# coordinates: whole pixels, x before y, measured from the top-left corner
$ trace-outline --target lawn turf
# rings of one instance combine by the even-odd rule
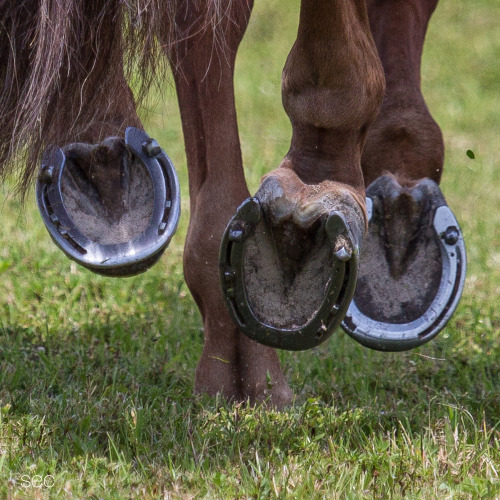
[[[192,395],[193,374],[202,346],[202,322],[182,276],[182,250],[189,214],[186,167],[180,123],[172,84],[167,85],[163,94],[154,93],[143,115],[147,131],[163,145],[178,168],[183,191],[181,226],[160,263],[143,276],[120,280],[98,277],[70,262],[53,246],[30,196],[24,208],[12,194],[12,182],[1,188],[0,297],[0,498],[500,498],[500,171],[498,167],[500,119],[500,37],[498,0],[442,0],[431,22],[423,62],[423,90],[430,109],[443,130],[447,155],[442,188],[464,231],[470,263],[462,302],[446,328],[433,342],[407,353],[386,354],[363,349],[339,330],[326,344],[308,352],[280,354],[284,370],[297,397],[294,406],[280,413]],[[280,72],[296,32],[298,2],[259,1],[238,57],[235,84],[244,162],[251,192],[255,192],[261,175],[277,166],[288,147],[291,128],[280,103]]]

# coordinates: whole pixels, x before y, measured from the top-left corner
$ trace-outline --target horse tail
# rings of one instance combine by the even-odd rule
[[[152,84],[159,81],[168,65],[164,56],[176,41],[186,36],[186,32],[178,33],[176,19],[188,3],[184,0],[103,0],[98,2],[82,0],[0,0],[0,180],[10,173],[18,177],[17,189],[23,196],[37,170],[37,165],[43,149],[50,144],[65,144],[78,141],[95,142],[134,123],[125,123],[135,112],[136,105],[142,101]],[[199,13],[207,21],[203,24],[207,30],[216,26],[222,0],[208,0],[192,3],[201,5]],[[128,109],[123,110],[123,103],[127,103]],[[133,97],[129,85],[133,88]]]

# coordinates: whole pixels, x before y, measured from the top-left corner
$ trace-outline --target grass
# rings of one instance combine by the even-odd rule
[[[70,263],[52,244],[30,198],[24,210],[5,185],[2,189],[0,259],[0,498],[486,498],[500,498],[500,236],[500,171],[497,167],[500,102],[498,98],[500,34],[496,23],[500,13],[498,0],[442,1],[431,23],[423,63],[423,87],[430,109],[443,129],[447,150],[443,189],[465,233],[469,259],[468,279],[459,309],[443,332],[431,343],[406,353],[384,354],[361,348],[340,331],[322,347],[303,353],[279,353],[286,373],[297,397],[295,405],[280,413],[192,395],[192,379],[202,343],[201,320],[182,278],[182,247],[188,219],[187,175],[179,119],[172,87],[147,114],[147,130],[163,144],[178,167],[184,195],[182,225],[161,262],[147,274],[119,281],[96,276]],[[254,192],[261,174],[276,166],[288,147],[290,128],[280,102],[280,72],[296,31],[297,1],[284,11],[277,0],[258,3],[239,56],[236,89],[243,152],[250,189]],[[465,152],[470,149],[476,154],[473,161]]]

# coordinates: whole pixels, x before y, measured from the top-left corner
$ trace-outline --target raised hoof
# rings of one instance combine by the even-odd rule
[[[307,236],[313,240],[309,258],[291,278],[287,274],[286,256],[277,250],[272,228],[267,221],[260,202],[255,198],[248,198],[238,209],[236,214],[229,223],[222,240],[220,255],[220,274],[223,293],[229,311],[240,330],[253,340],[271,347],[290,350],[304,350],[317,346],[328,338],[344,317],[354,292],[357,274],[359,249],[358,244],[342,214],[334,211],[317,225],[316,231]]]
[[[44,222],[54,242],[70,258],[93,272],[108,276],[132,276],[145,271],[157,262],[175,233],[180,215],[180,194],[177,176],[172,163],[157,143],[143,131],[130,126],[125,133],[125,139],[111,138],[96,146],[77,143],[63,148],[51,147],[44,154],[36,185],[36,195],[38,206]]]
[[[392,176],[381,176],[367,188],[367,206],[369,229],[362,251],[357,289],[341,327],[359,343],[376,350],[387,351],[400,351],[414,348],[432,339],[441,331],[456,309],[463,289],[466,271],[466,257],[464,241],[458,222],[447,205],[438,185],[427,178],[410,187],[402,187]]]

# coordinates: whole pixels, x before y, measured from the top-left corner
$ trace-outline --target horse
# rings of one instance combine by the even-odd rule
[[[137,112],[150,87],[164,82],[168,66],[173,74],[181,116],[189,175],[190,219],[183,261],[185,279],[203,319],[204,347],[195,375],[195,391],[234,400],[267,401],[280,408],[294,397],[282,372],[275,348],[306,349],[325,341],[339,325],[363,345],[380,350],[403,350],[433,339],[457,307],[465,275],[465,252],[461,231],[439,188],[445,152],[441,132],[426,106],[420,87],[420,62],[427,26],[438,0],[302,0],[297,35],[282,72],[282,103],[292,125],[291,147],[279,166],[263,177],[257,193],[251,197],[245,181],[234,100],[233,77],[237,52],[251,15],[254,0],[106,0],[97,3],[80,0],[0,0],[0,74],[3,82],[0,99],[0,175],[18,175],[21,197],[35,179],[40,210],[53,239],[71,258],[97,272],[118,277],[144,271],[158,259],[174,232],[179,215],[176,173],[161,147],[145,133]]]

